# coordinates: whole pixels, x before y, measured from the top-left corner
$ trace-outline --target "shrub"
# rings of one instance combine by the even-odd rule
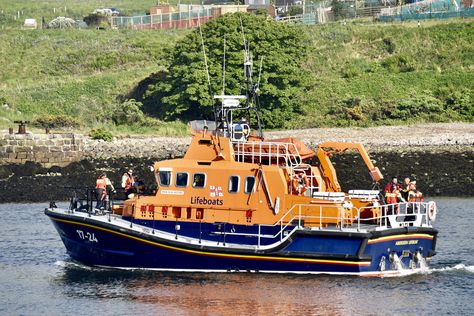
[[[49,128],[77,128],[81,126],[81,124],[78,119],[65,115],[44,115],[33,120],[31,124],[36,127]]]
[[[83,21],[90,27],[99,28],[99,27],[104,28],[108,28],[110,25],[109,19],[106,15],[99,14],[94,13],[84,17]]]
[[[264,57],[260,82],[260,102],[263,124],[269,128],[281,127],[298,114],[302,113],[302,106],[298,99],[303,95],[305,86],[310,82],[308,72],[302,66],[307,56],[307,35],[298,27],[269,20],[264,17],[245,14],[227,14],[207,22],[203,27],[204,39],[208,57],[207,62],[213,91],[218,92],[222,91],[222,81],[223,39],[226,38],[226,68],[225,93],[230,94],[241,94],[243,86],[242,64],[244,59],[242,34],[240,30],[241,22],[245,30],[245,36],[251,46],[254,60],[257,61]],[[171,63],[165,75],[153,86],[148,87],[148,93],[144,100],[149,99],[156,100],[154,112],[160,119],[180,119],[213,118],[213,107],[216,101],[210,97],[199,30],[195,30],[185,38],[177,43],[175,49],[171,51]],[[259,68],[255,64],[254,73]],[[258,80],[255,73],[254,80]]]
[[[388,57],[382,61],[382,66],[391,72],[395,73],[402,72],[412,72],[416,70],[416,68],[415,61],[410,56],[406,55],[394,55],[389,57]]]
[[[426,91],[423,95],[412,95],[409,99],[401,100],[396,106],[393,112],[391,113],[390,118],[397,119],[406,120],[418,117],[422,117],[427,115],[441,113],[443,110],[443,106],[442,102],[438,99],[432,96],[430,92]]]
[[[137,101],[133,99],[128,99],[118,106],[115,111],[112,115],[112,119],[115,124],[120,125],[139,125],[145,123],[145,118],[144,114],[141,110],[142,106],[142,103]]]
[[[113,137],[112,133],[107,130],[106,130],[103,128],[98,128],[96,129],[92,129],[89,134],[89,136],[93,139],[97,139],[107,141],[112,141]]]
[[[389,54],[393,54],[395,51],[396,46],[394,42],[391,38],[384,38],[383,41],[385,48]]]

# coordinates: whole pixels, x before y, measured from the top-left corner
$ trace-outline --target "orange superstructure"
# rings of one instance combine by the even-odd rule
[[[218,222],[224,222],[232,224],[273,224],[283,219],[282,215],[292,210],[306,218],[305,225],[323,226],[330,224],[339,225],[352,222],[357,215],[352,210],[351,200],[359,206],[373,205],[374,199],[363,199],[349,195],[326,192],[336,180],[327,176],[317,167],[309,165],[299,154],[298,149],[305,148],[306,158],[313,158],[308,153],[309,149],[300,145],[296,148],[294,139],[287,143],[281,141],[271,142],[254,141],[243,144],[233,144],[229,138],[202,132],[194,135],[186,155],[181,159],[168,160],[155,163],[154,168],[158,188],[155,196],[143,196],[127,201],[124,206],[123,215],[142,219],[167,220]],[[292,185],[296,172],[303,172],[307,180],[303,196],[294,191]],[[293,217],[289,214],[287,222]]]

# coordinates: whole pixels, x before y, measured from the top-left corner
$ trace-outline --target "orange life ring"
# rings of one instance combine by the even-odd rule
[[[430,201],[428,204],[428,217],[430,221],[435,221],[437,213],[437,207],[435,202],[434,201]]]
[[[304,194],[307,190],[309,186],[309,181],[305,173],[300,179],[296,174],[295,174],[292,180],[292,189],[293,194],[298,195],[304,195]]]

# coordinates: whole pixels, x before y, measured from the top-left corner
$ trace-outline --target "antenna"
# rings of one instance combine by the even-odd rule
[[[222,95],[225,95],[225,79],[226,63],[225,64],[226,58],[226,36],[224,33],[223,54],[223,71],[222,88]]]
[[[244,44],[244,75],[246,86],[246,95],[247,99],[246,101],[248,106],[250,102],[250,93],[252,77],[252,58],[249,49],[249,45],[245,37],[245,34],[243,26],[242,17],[239,17],[240,21],[241,31]]]
[[[209,72],[207,61],[207,56],[205,51],[205,47],[203,37],[201,25],[200,21],[200,17],[198,15],[198,21],[200,34],[202,47],[204,58],[205,67],[207,76],[209,92],[212,101],[213,92],[212,94],[212,89]]]
[[[263,62],[263,57],[262,55],[260,61],[259,72],[258,79],[256,87],[254,91],[256,93],[258,93],[258,91],[260,83],[262,70]]]

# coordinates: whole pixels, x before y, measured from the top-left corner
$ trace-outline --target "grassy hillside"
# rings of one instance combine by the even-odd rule
[[[474,120],[474,47],[471,42],[474,37],[474,19],[423,22],[419,28],[415,23],[390,24],[356,23],[334,23],[304,28],[310,36],[310,56],[305,65],[315,74],[302,102],[307,114],[287,123],[286,127],[312,127],[316,126],[396,124],[412,120],[425,121]],[[11,121],[18,119],[32,120],[53,114],[73,117],[86,129],[99,124],[115,132],[133,132],[146,130],[145,125],[163,128],[157,133],[172,133],[185,125],[178,123],[161,123],[115,126],[110,118],[120,109],[124,97],[149,75],[162,69],[168,64],[166,51],[190,31],[68,30],[40,30],[32,31],[8,29],[0,33],[0,129],[12,126]],[[114,1],[115,6],[120,7],[120,1]],[[103,7],[107,1],[99,1]],[[46,2],[37,0],[38,5]]]
[[[312,39],[312,55],[307,65],[315,76],[313,88],[308,92],[306,105],[308,114],[305,125],[312,126],[325,125],[329,122],[342,125],[357,124],[384,124],[400,120],[405,121],[416,117],[416,120],[441,121],[474,119],[474,47],[471,42],[474,37],[474,21],[465,20],[423,21],[419,28],[416,22],[406,22],[402,24],[330,24],[309,28]]]
[[[124,96],[135,87],[139,81],[166,65],[165,51],[172,48],[173,43],[184,35],[186,31],[143,31],[61,30],[47,30],[27,31],[9,30],[0,34],[0,103],[5,106],[0,107],[0,127],[5,128],[11,120],[20,119],[30,120],[48,115],[65,115],[75,118],[86,127],[101,124],[110,125],[110,115],[120,104]]]

